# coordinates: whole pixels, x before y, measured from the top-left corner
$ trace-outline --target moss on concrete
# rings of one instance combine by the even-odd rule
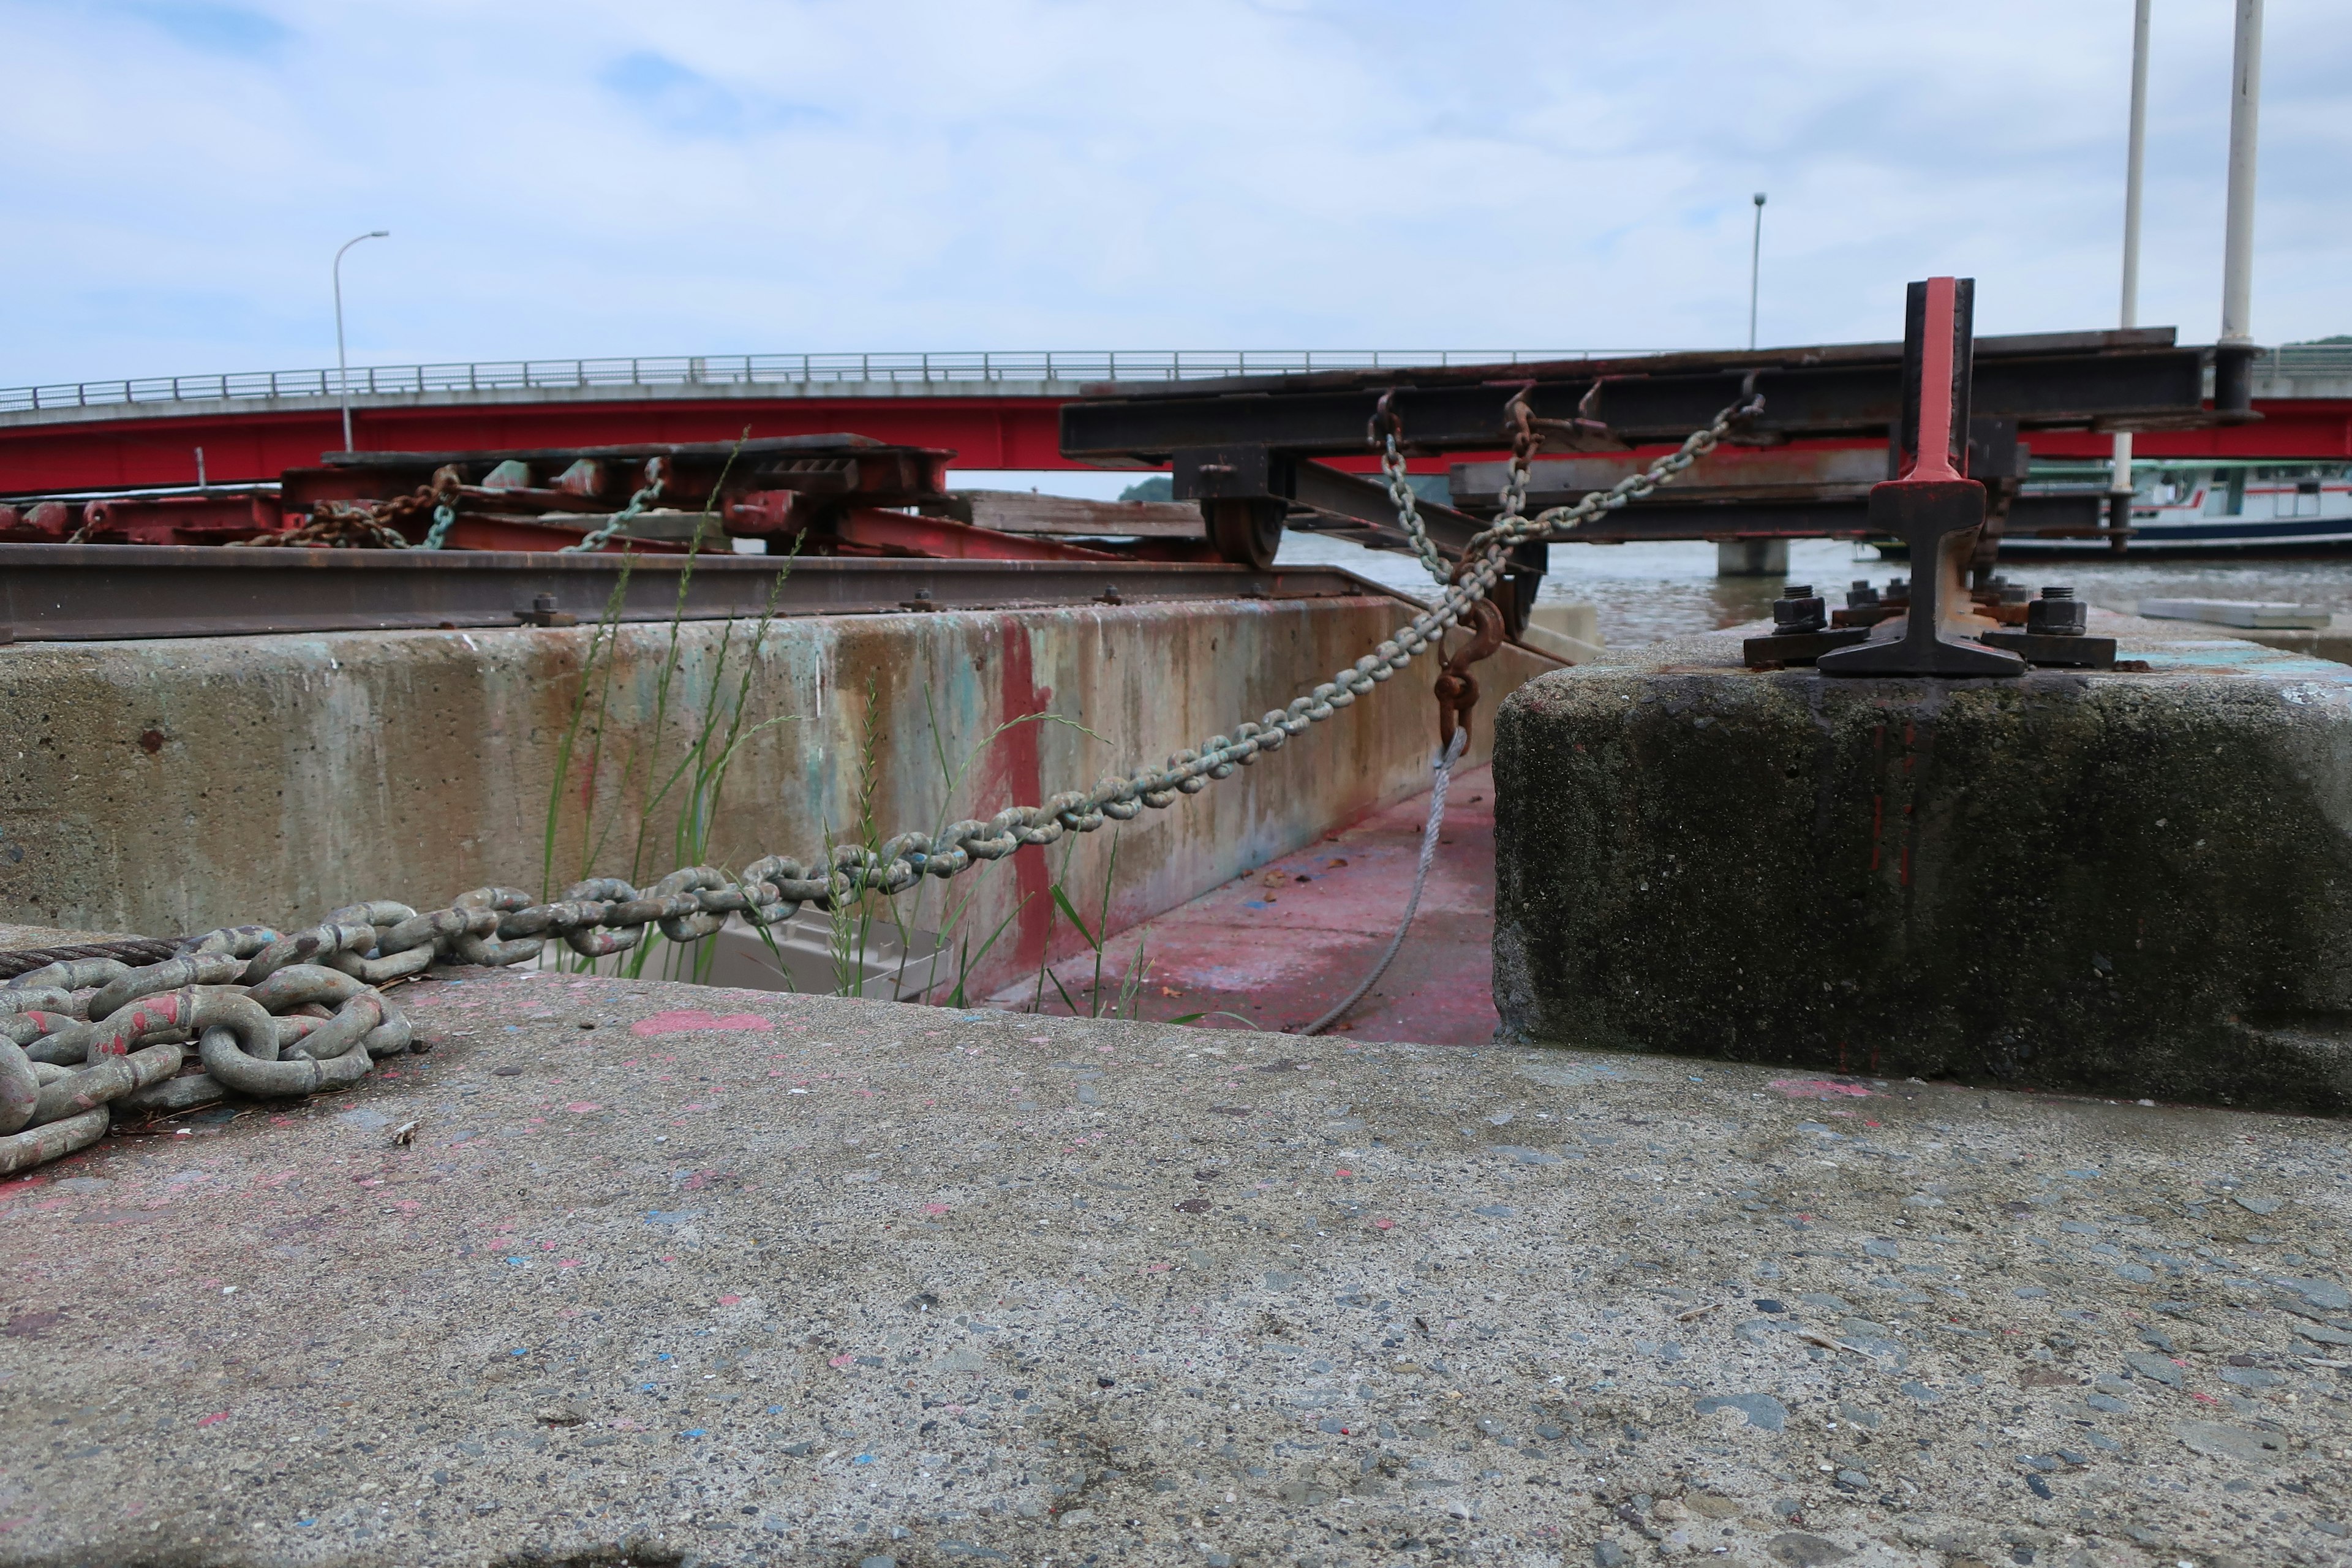
[[[1497,731],[1497,1001],[1507,1037],[1889,1075],[1944,1076],[2105,1093],[2342,1110],[2352,1102],[2352,683],[2342,668],[2213,640],[2147,648],[2148,673],[2034,672],[2019,680],[1834,680],[1806,670],[1747,672],[1728,636],[1668,646],[1640,660],[1542,677],[1503,705]]]

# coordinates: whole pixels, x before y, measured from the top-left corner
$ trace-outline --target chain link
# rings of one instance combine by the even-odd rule
[[[680,944],[716,933],[731,916],[761,928],[789,921],[805,906],[832,910],[867,894],[896,895],[928,877],[944,880],[974,866],[1170,805],[1272,752],[1387,680],[1478,609],[1517,545],[1570,532],[1576,525],[1652,492],[1715,448],[1733,424],[1761,410],[1751,377],[1741,396],[1674,451],[1608,489],[1531,518],[1522,515],[1536,437],[1523,417],[1498,517],[1469,542],[1459,563],[1435,563],[1444,593],[1390,639],[1288,704],[1128,775],[950,826],[938,836],[906,832],[875,846],[838,845],[822,863],[770,854],[733,876],[714,866],[681,868],[643,889],[609,877],[580,881],[549,902],[510,887],[480,887],[427,912],[385,900],[342,907],[314,926],[286,934],[261,925],[225,927],[181,942],[177,957],[136,968],[112,958],[54,962],[0,984],[0,1175],[57,1158],[102,1137],[117,1110],[153,1115],[211,1102],[230,1094],[299,1096],[358,1081],[375,1058],[415,1047],[407,1021],[374,988],[445,961],[502,967],[537,958],[552,940],[592,960],[637,946],[649,925]],[[1433,555],[1410,498],[1391,420],[1382,458],[1402,524]],[[658,475],[618,515],[574,549],[593,549],[656,495]],[[436,500],[430,487],[401,500],[419,508]],[[197,1071],[184,1071],[193,1037]]]
[[[648,464],[648,482],[635,493],[625,507],[576,543],[562,547],[562,552],[584,552],[596,551],[623,530],[626,524],[655,501],[661,494],[667,474],[661,468],[661,459],[656,458]]]

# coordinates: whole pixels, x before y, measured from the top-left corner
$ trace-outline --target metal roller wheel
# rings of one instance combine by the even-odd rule
[[[1245,498],[1242,499],[1205,499],[1201,501],[1207,537],[1222,560],[1263,571],[1271,568],[1283,532],[1286,504],[1276,499]]]

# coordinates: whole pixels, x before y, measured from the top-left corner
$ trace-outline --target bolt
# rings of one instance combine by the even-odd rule
[[[2072,585],[2049,585],[2042,588],[2042,596],[2027,605],[2027,630],[2030,634],[2067,637],[2084,635],[2087,629],[2087,605],[2075,597]]]
[[[534,596],[533,608],[535,612],[543,615],[553,611],[556,605],[556,599],[551,594],[542,593]]]
[[[1846,596],[1846,603],[1849,609],[1874,607],[1881,603],[1880,595],[1867,579],[1853,580]]]
[[[1815,595],[1810,584],[1788,584],[1772,606],[1775,635],[1788,635],[1810,633],[1822,630],[1826,626],[1827,613],[1825,600]]]

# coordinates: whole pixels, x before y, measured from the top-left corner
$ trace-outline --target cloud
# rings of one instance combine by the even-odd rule
[[[354,362],[906,348],[1641,348],[1737,344],[1746,334],[1750,193],[1767,190],[1760,334],[1768,343],[1883,339],[1895,333],[1904,282],[1936,269],[1974,274],[1988,331],[2107,325],[2116,315],[2129,10],[1990,0],[1965,12],[1840,0],[1776,5],[1202,0],[1150,8],[1096,0],[275,0],[251,7],[0,5],[0,52],[12,60],[11,135],[0,147],[18,239],[0,253],[0,383],[331,363],[328,258],[352,233],[392,228],[344,268]],[[2352,330],[2341,284],[2352,236],[2340,171],[2352,163],[2352,40],[2333,0],[2270,0],[2254,320],[2266,342]],[[2209,340],[2217,327],[2229,48],[2226,7],[2158,13],[2142,318]]]

